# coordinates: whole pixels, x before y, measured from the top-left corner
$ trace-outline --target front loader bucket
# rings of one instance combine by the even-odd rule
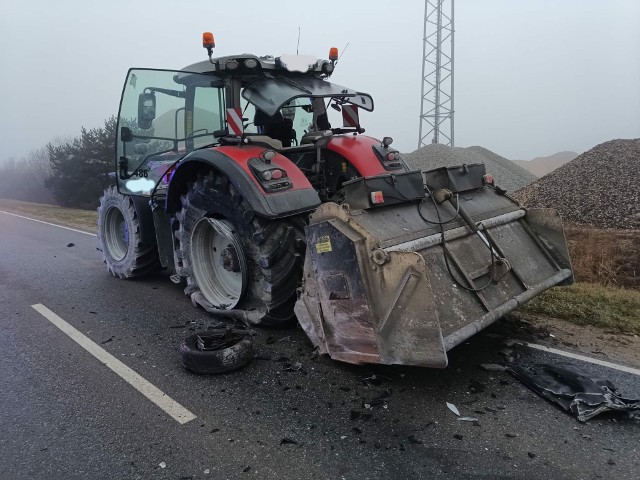
[[[481,188],[459,198],[460,205],[479,226],[482,236],[475,232],[457,215],[453,205],[444,204],[437,208],[428,200],[421,203],[409,202],[378,208],[350,210],[347,204],[324,203],[312,215],[307,230],[307,254],[305,259],[303,288],[295,309],[298,320],[311,340],[321,353],[327,353],[334,359],[350,363],[375,363],[443,367],[447,365],[447,351],[548,288],[572,282],[572,272],[560,217],[554,209],[525,210],[493,188]],[[441,221],[456,218],[444,226],[446,257],[440,225],[425,222],[424,218],[437,222],[439,213]]]

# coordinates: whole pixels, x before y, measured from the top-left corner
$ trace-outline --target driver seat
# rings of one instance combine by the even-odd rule
[[[257,108],[254,118],[254,124],[258,127],[262,127],[261,133],[281,142],[283,147],[290,147],[292,141],[295,137],[293,129],[293,121],[290,119],[284,118],[281,112],[277,112],[272,116],[267,115],[266,113],[258,109]]]

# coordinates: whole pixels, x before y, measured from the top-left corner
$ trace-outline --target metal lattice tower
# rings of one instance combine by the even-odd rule
[[[431,143],[440,143],[454,147],[454,0],[425,0],[423,54],[421,101],[420,123],[418,148]]]

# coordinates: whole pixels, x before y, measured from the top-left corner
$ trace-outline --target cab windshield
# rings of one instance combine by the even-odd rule
[[[270,116],[275,115],[277,111],[287,104],[300,97],[321,98],[331,98],[343,103],[351,103],[368,111],[373,111],[373,101],[370,95],[363,93],[314,77],[307,77],[297,76],[293,77],[277,76],[269,76],[255,80],[245,88],[242,94],[243,98]]]

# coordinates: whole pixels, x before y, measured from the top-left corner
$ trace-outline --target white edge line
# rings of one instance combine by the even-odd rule
[[[16,217],[29,220],[36,222],[41,223],[48,225],[75,232],[93,236],[94,236],[95,238],[96,234],[89,232],[60,225],[32,218],[1,210],[0,209],[0,213],[2,213]]]
[[[196,416],[130,368],[87,337],[42,304],[35,304],[30,306],[43,316],[69,337],[142,394],[180,424],[184,424],[196,418]]]
[[[531,343],[525,343],[525,345],[531,348],[563,356],[606,367],[618,370],[624,372],[640,376],[640,369],[638,369],[601,360],[553,348]]]

